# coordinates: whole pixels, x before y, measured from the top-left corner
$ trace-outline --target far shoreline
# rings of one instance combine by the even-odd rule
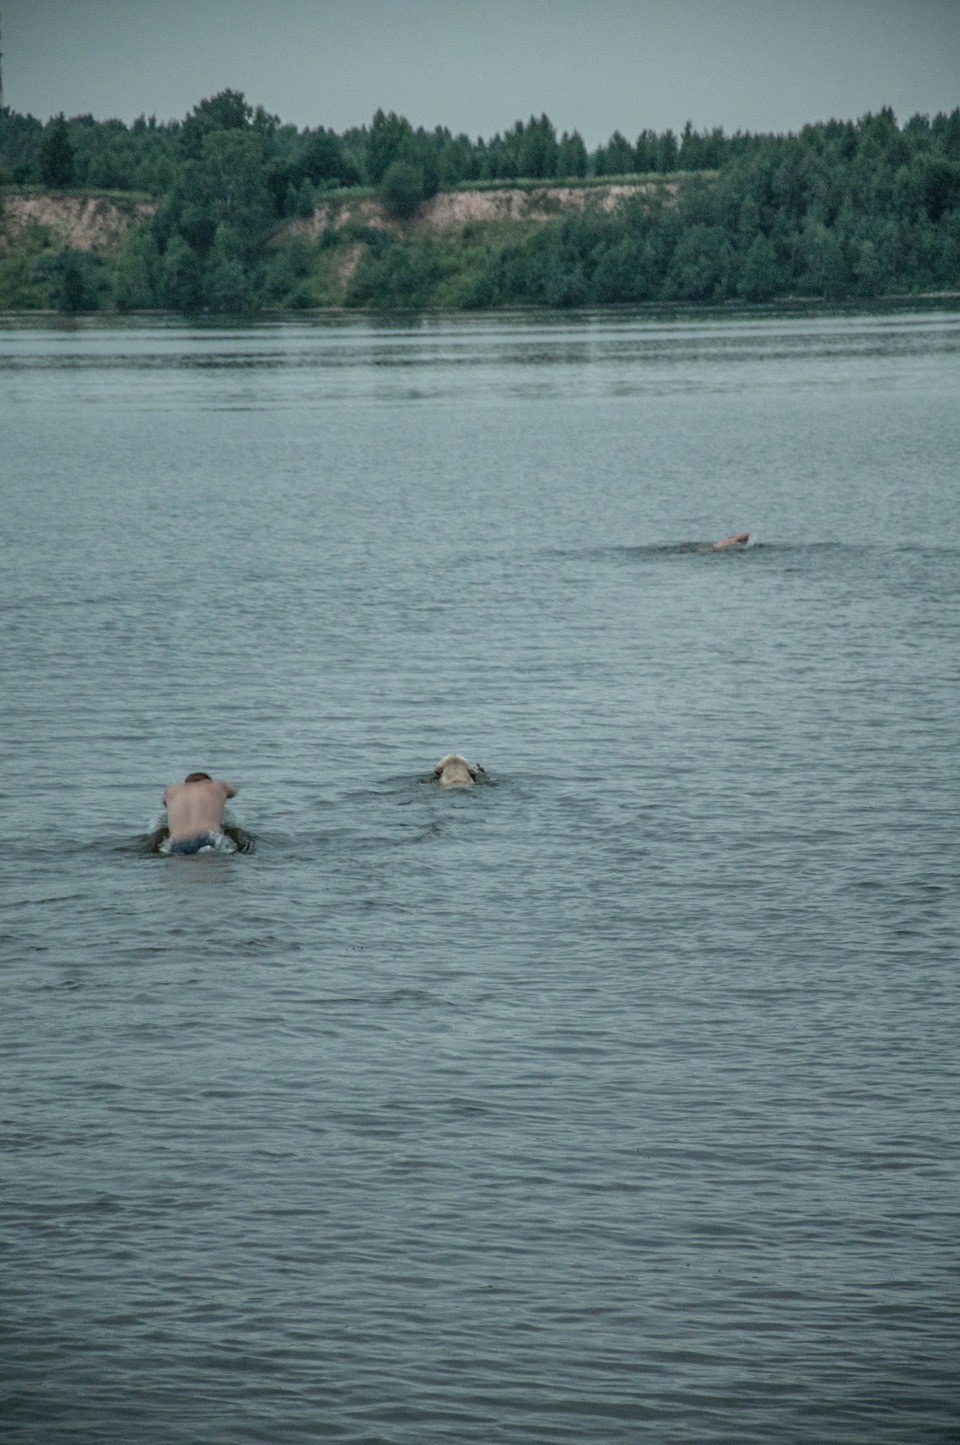
[[[263,308],[249,312],[179,311],[167,309],[111,310],[101,309],[67,312],[52,308],[0,308],[0,325],[34,321],[54,321],[67,329],[77,322],[95,322],[107,326],[140,321],[164,321],[232,327],[323,320],[374,319],[395,322],[444,319],[449,320],[530,317],[557,320],[565,318],[661,317],[667,319],[684,316],[761,318],[805,314],[866,316],[887,312],[901,312],[913,309],[950,311],[960,306],[960,290],[916,293],[898,293],[869,299],[831,300],[815,297],[788,297],[762,302],[749,302],[733,298],[709,302],[673,300],[560,307],[537,305],[500,305],[488,308],[333,306],[294,308]]]

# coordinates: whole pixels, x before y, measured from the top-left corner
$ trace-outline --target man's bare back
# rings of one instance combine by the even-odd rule
[[[219,834],[223,827],[223,811],[227,800],[235,795],[237,790],[229,782],[211,779],[207,774],[190,774],[183,783],[172,784],[165,789],[163,796],[172,843]]]

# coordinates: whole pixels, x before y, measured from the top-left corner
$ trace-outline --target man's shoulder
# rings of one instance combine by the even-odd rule
[[[218,779],[210,779],[195,783],[188,786],[209,795],[228,796],[234,791],[231,786],[226,780]]]

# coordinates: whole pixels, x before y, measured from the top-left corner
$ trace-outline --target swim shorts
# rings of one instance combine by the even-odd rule
[[[225,839],[223,834],[206,831],[192,836],[169,841],[167,851],[172,855],[191,855],[196,854],[206,849],[213,850],[220,850]]]

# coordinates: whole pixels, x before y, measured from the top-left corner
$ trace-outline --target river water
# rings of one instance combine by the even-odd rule
[[[197,1442],[897,1442],[954,1442],[960,1429],[959,1033],[960,312],[863,315],[480,317],[387,323],[361,318],[238,325],[9,321],[0,325],[0,447],[5,545],[0,583],[3,915],[0,1252],[4,1442],[193,1445]],[[234,819],[256,839],[252,853],[175,858],[149,851],[164,786],[199,768],[235,783]],[[481,786],[442,792],[431,767],[454,749],[487,769]],[[743,529],[750,546],[715,554],[693,545]]]

